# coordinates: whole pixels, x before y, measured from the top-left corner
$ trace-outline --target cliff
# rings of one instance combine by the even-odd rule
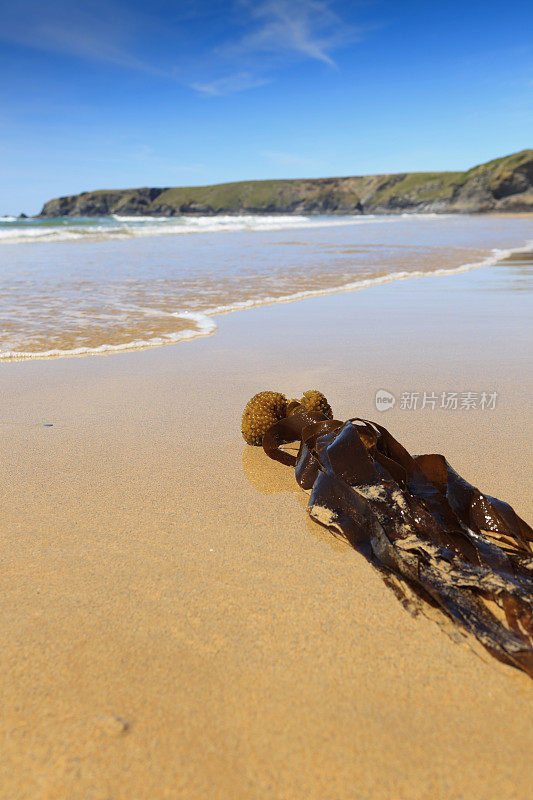
[[[533,211],[533,149],[528,149],[475,167],[464,172],[406,173],[353,177],[310,179],[248,181],[207,186],[176,188],[148,188],[117,190],[101,190],[53,199],[45,203],[39,217],[68,216],[139,215],[167,216],[263,213],[269,214],[369,214],[422,212],[457,213]]]

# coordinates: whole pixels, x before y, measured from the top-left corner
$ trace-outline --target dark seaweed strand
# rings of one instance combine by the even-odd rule
[[[421,598],[439,607],[455,622],[472,634],[496,658],[521,669],[533,678],[533,531],[507,503],[483,494],[454,471],[443,456],[435,454],[414,457],[380,424],[357,418],[343,422],[295,408],[266,432],[262,445],[270,457],[294,467],[297,481],[305,489],[311,489],[308,511],[313,519],[345,537],[356,549],[371,556],[375,563],[409,583]],[[300,441],[298,457],[281,450],[283,444]],[[498,616],[489,609],[493,602],[503,611]]]

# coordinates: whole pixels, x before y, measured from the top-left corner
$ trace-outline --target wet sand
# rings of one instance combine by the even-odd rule
[[[337,415],[376,418],[413,452],[443,452],[464,477],[509,502],[531,523],[531,376],[529,340],[531,260],[518,255],[506,264],[456,276],[424,278],[224,316],[216,336],[186,344],[129,354],[2,365],[3,534],[0,679],[2,684],[0,784],[3,798],[137,798],[272,798],[276,800],[527,799],[532,780],[533,710],[531,681],[525,675],[455,641],[427,616],[411,617],[365,559],[305,516],[306,495],[296,485],[291,470],[268,460],[260,448],[246,448],[239,435],[240,413],[249,396],[266,387],[295,395],[314,386],[325,391]],[[400,409],[402,392],[498,392],[495,410]],[[398,396],[395,408],[381,414],[374,408],[374,394],[381,387]]]

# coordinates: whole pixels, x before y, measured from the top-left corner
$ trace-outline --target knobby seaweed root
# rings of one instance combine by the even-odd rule
[[[301,405],[308,411],[312,412],[321,413],[328,419],[333,419],[333,413],[331,407],[326,398],[319,390],[306,390],[304,393],[300,401]]]
[[[322,414],[330,420],[333,416],[331,408],[325,396],[317,390],[307,390],[300,400],[287,400],[286,396],[278,392],[268,390],[260,392],[253,396],[246,406],[242,418],[241,431],[243,437],[247,444],[257,446],[262,445],[265,432],[275,423],[301,408],[308,412]]]
[[[264,434],[272,424],[285,417],[287,412],[287,398],[283,394],[273,391],[263,391],[253,396],[246,406],[242,418],[241,430],[243,438],[248,445],[261,446]]]

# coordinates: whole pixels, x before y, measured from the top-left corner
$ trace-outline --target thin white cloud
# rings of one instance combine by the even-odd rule
[[[189,48],[179,49],[179,42],[185,41],[188,24],[198,25],[198,4],[209,14],[205,0],[194,0],[188,10],[187,2],[164,21],[154,10],[134,8],[127,0],[93,0],[89,5],[70,0],[49,0],[44,6],[41,0],[18,0],[3,7],[0,28],[0,40],[55,54],[61,54],[96,63],[110,64],[181,82],[204,96],[222,96],[261,87],[272,81],[274,73],[296,59],[309,59],[334,67],[333,52],[359,39],[358,31],[343,22],[333,8],[333,0],[229,0],[226,4],[216,4],[212,12],[217,23],[220,44],[209,52],[204,51],[205,40],[196,27]],[[173,46],[181,55],[172,63]],[[162,41],[166,43],[159,54],[157,43]],[[232,37],[224,42],[224,35]]]
[[[219,53],[228,57],[235,57],[258,54],[268,54],[278,56],[295,55],[320,61],[333,67],[332,51],[357,39],[358,35],[357,31],[344,23],[332,8],[332,4],[327,0],[266,0],[258,4],[249,0],[242,0],[241,5],[247,16],[252,29],[247,32],[237,41],[218,48]]]
[[[35,36],[34,40],[30,42],[33,46],[82,58],[93,61],[109,63],[154,74],[162,74],[159,70],[129,53],[124,49],[114,43],[99,35],[99,31],[83,29],[75,25],[65,23],[57,26],[45,25],[34,29]]]
[[[132,42],[142,27],[140,17],[129,13],[127,8],[119,4],[105,3],[96,0],[84,9],[62,0],[51,0],[45,6],[37,0],[19,0],[3,11],[0,39],[42,51],[73,56],[91,61],[108,63],[160,75],[165,73],[131,53]]]
[[[202,163],[198,163],[196,164],[185,165],[181,164],[171,165],[168,168],[169,172],[184,173],[200,173],[206,171],[206,165]]]
[[[290,166],[316,168],[320,168],[326,166],[325,162],[306,157],[292,153],[277,151],[267,150],[260,152],[260,156],[267,159],[273,163],[282,166]]]
[[[191,88],[202,94],[210,96],[221,96],[256,88],[268,84],[270,80],[253,75],[247,72],[240,72],[210,81],[192,83]]]
[[[216,47],[207,62],[212,73],[216,68],[223,76],[189,82],[191,88],[206,95],[219,96],[262,86],[270,80],[265,77],[295,61],[304,59],[318,61],[330,67],[337,67],[331,53],[360,39],[360,32],[343,21],[333,9],[332,0],[243,0],[235,0],[235,9],[242,34]],[[226,78],[228,63],[233,67],[232,73]]]

